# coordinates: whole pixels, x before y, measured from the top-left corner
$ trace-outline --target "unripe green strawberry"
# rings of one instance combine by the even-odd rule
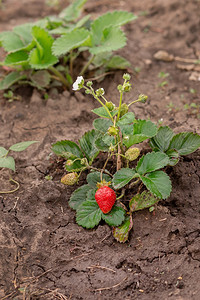
[[[66,185],[74,185],[78,180],[78,174],[75,172],[71,172],[73,173],[69,173],[62,177],[61,179],[61,183],[65,184]]]
[[[114,111],[112,110],[116,107],[115,106],[112,102],[107,102],[105,103],[106,107],[110,110],[108,111]]]
[[[139,148],[130,148],[125,152],[125,156],[127,160],[132,161],[136,159],[137,159],[140,154],[140,152]]]
[[[112,136],[116,136],[117,135],[119,131],[117,127],[113,126],[110,126],[108,130],[108,134]]]
[[[106,214],[110,212],[116,200],[116,195],[114,191],[109,187],[107,186],[103,186],[97,190],[95,194],[95,198],[98,205],[101,210],[104,214]]]
[[[128,105],[125,103],[124,102],[121,106],[120,117],[121,117],[127,113],[129,108],[128,109]]]

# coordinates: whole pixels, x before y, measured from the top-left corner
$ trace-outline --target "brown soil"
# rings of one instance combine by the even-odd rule
[[[59,95],[56,100],[50,99],[45,102],[35,90],[21,89],[22,101],[6,102],[1,93],[0,100],[0,146],[8,147],[14,143],[27,140],[39,140],[38,144],[33,145],[27,150],[15,155],[17,170],[13,176],[20,184],[20,189],[14,194],[0,194],[0,299],[120,299],[130,299],[149,300],[153,299],[198,300],[200,296],[200,212],[199,208],[200,182],[200,151],[183,158],[179,164],[168,171],[173,183],[173,192],[168,200],[160,202],[154,214],[147,210],[134,214],[134,227],[128,243],[120,244],[115,241],[108,226],[103,224],[92,230],[86,230],[75,224],[75,215],[67,203],[74,188],[68,188],[60,184],[61,171],[59,160],[51,165],[51,144],[57,140],[66,139],[77,140],[85,131],[90,129],[94,115],[89,111],[96,106],[95,102],[79,92],[72,94],[66,91]],[[198,59],[200,55],[200,42],[199,38],[200,22],[200,2],[196,0],[159,0],[89,1],[86,5],[86,13],[91,13],[95,16],[108,10],[125,9],[140,15],[139,19],[124,27],[129,38],[126,48],[118,52],[129,60],[134,67],[139,67],[142,71],[133,74],[134,87],[127,97],[129,101],[140,93],[149,94],[149,102],[145,105],[139,104],[135,106],[136,117],[149,118],[156,122],[163,117],[163,125],[169,125],[177,132],[187,130],[200,132],[199,118],[189,110],[184,110],[184,104],[193,102],[199,104],[200,87],[199,82],[189,80],[191,73],[177,68],[175,62],[167,63],[155,60],[153,56],[156,51],[165,50],[176,56]],[[44,1],[24,1],[8,0],[3,2],[3,6],[0,10],[0,31],[9,30],[15,25],[34,20],[59,9],[46,6]],[[105,89],[107,98],[118,99],[117,85],[121,80],[122,72],[117,71],[99,85]],[[7,184],[8,173],[5,169],[0,171],[1,190],[13,188]],[[49,182],[44,178],[51,171],[55,179]],[[170,74],[164,79],[158,77],[160,71]],[[168,84],[161,88],[158,84],[167,79]],[[64,7],[68,1],[62,1]],[[193,88],[196,92],[191,94]]]

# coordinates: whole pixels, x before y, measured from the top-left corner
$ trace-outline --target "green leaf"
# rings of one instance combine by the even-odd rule
[[[59,15],[59,17],[67,21],[75,21],[80,15],[84,5],[87,1],[88,0],[77,0],[75,1],[63,10],[61,12]]]
[[[4,49],[6,51],[11,53],[12,52],[23,49],[24,48],[24,44],[23,42],[17,34],[11,31],[6,31],[8,32],[3,32],[1,35],[1,42]]]
[[[99,150],[97,149],[95,145],[95,141],[97,136],[96,132],[93,128],[92,130],[87,132],[83,135],[79,141],[80,146],[85,155],[89,162],[92,162],[95,157],[99,154]]]
[[[95,144],[98,150],[101,151],[105,152],[109,151],[110,147],[111,146],[115,146],[115,140],[114,136],[110,136],[109,134],[101,134],[101,136],[100,137],[96,139]]]
[[[98,118],[99,119],[95,119],[93,122],[93,125],[95,129],[103,133],[106,133],[109,127],[113,125],[112,121],[108,119],[104,119]]]
[[[159,200],[158,198],[151,194],[152,193],[148,191],[144,191],[140,194],[137,194],[130,200],[129,205],[130,211],[132,212],[140,210],[151,207],[152,206],[156,204]]]
[[[48,71],[44,70],[41,70],[37,71],[33,74],[32,74],[30,78],[34,84],[38,87],[42,88],[46,88],[49,84],[51,79],[51,77]]]
[[[92,30],[92,35],[94,45],[95,44],[97,44],[101,41],[102,35],[103,30],[109,27],[121,26],[137,18],[136,16],[129,12],[125,11],[115,11],[113,12],[109,12],[99,17],[93,22],[91,26]]]
[[[98,138],[97,137],[97,141],[96,139],[95,144],[97,148],[99,151],[108,152],[110,147],[110,145],[109,145],[103,141],[102,137]]]
[[[122,133],[123,138],[123,142],[124,144],[126,143],[128,144],[130,138],[132,137],[133,133],[133,125],[131,124],[129,125],[120,125],[120,129]],[[128,147],[129,149],[129,146]]]
[[[157,135],[151,138],[150,143],[151,148],[154,150],[155,148],[163,152],[167,151],[169,147],[170,142],[174,134],[173,130],[167,126],[161,126],[158,130]]]
[[[27,23],[25,24],[24,24],[14,27],[13,31],[3,32],[0,35],[0,40],[2,41],[2,45],[6,51],[10,53],[21,50],[25,50],[30,51],[33,45],[32,43],[33,37],[32,39],[31,31],[33,24],[31,23]]]
[[[80,205],[85,201],[86,201],[87,197],[87,193],[91,190],[91,187],[87,184],[88,185],[84,185],[74,191],[71,196],[69,201],[69,205],[72,209],[77,210]]]
[[[137,144],[149,138],[151,138],[157,134],[157,128],[155,124],[150,121],[142,120],[137,120],[133,126],[133,132],[132,134],[127,136],[126,139],[123,139],[123,142],[127,148],[135,144]]]
[[[92,63],[96,68],[100,68],[99,67],[106,64],[112,56],[112,52],[104,52],[99,54],[95,56],[94,57],[94,58],[92,62]]]
[[[67,53],[71,50],[76,48],[83,44],[88,38],[89,37],[89,33],[86,29],[82,28],[80,29],[76,29],[66,34],[55,40],[52,47],[53,54],[57,56],[63,55]]]
[[[112,210],[107,214],[102,213],[102,219],[110,226],[117,226],[122,225],[120,224],[124,221],[125,217],[125,213],[126,213],[124,209],[120,207],[116,206],[113,206]]]
[[[193,132],[182,132],[184,133],[180,133],[174,136],[171,141],[170,144],[169,148],[172,149],[174,149],[178,151],[180,155],[187,155],[197,150],[200,146],[200,135],[192,133]]]
[[[32,68],[37,69],[46,69],[51,66],[57,63],[58,61],[57,57],[53,55],[51,50],[54,39],[50,36],[48,32],[41,28],[35,25],[32,29],[32,34],[34,38],[34,40],[36,44],[36,48],[32,50],[29,56],[29,62]]]
[[[97,115],[104,118],[109,118],[110,120],[110,116],[107,110],[103,107],[98,107],[100,108],[97,108],[91,111],[93,112]],[[118,112],[118,110],[114,110],[110,112],[110,113],[112,117],[116,115]]]
[[[165,153],[159,152],[150,152],[152,153],[148,153],[141,158],[138,162],[136,169],[137,172],[141,175],[160,169],[164,167],[168,164],[169,164],[169,158]]]
[[[110,148],[111,145],[115,145],[115,140],[114,136],[110,136],[110,135],[106,133],[106,135],[105,133],[102,137],[103,142],[109,146]]]
[[[124,58],[118,55],[114,56],[104,65],[109,69],[125,69],[131,66],[130,62]]]
[[[132,124],[135,120],[135,114],[132,112],[127,112],[126,114],[122,116],[116,124],[118,126],[127,125]]]
[[[13,32],[17,34],[20,38],[24,45],[24,47],[28,47],[31,43],[33,38],[32,37],[31,32],[33,25],[32,23],[24,23],[26,24],[19,25],[15,27],[14,26]]]
[[[1,157],[7,154],[8,152],[8,150],[3,147],[0,147],[0,157]]]
[[[123,168],[121,169],[115,173],[112,180],[112,184],[115,189],[119,189],[121,188],[130,182],[134,177],[136,173],[134,169],[127,168]]]
[[[88,22],[91,16],[91,15],[88,14],[86,15],[77,22],[74,24],[75,28],[80,28],[84,26],[85,23],[86,24]],[[86,28],[87,26],[88,25],[85,26]]]
[[[10,73],[0,81],[0,90],[5,90],[7,89],[15,83],[23,79],[26,79],[26,75],[23,75],[19,72],[15,71]]]
[[[14,52],[7,55],[5,59],[4,64],[9,66],[12,65],[10,66],[24,65],[28,64],[28,54],[27,52],[23,50],[19,50],[19,51]]]
[[[83,227],[88,228],[92,228],[99,224],[100,221],[102,216],[102,213],[97,203],[93,201],[85,201],[78,207],[77,212],[76,218],[76,222]]]
[[[87,177],[87,181],[91,188],[97,188],[96,184],[101,182],[100,172],[92,172],[88,174]],[[111,181],[111,177],[108,175],[103,173],[102,178],[103,179],[107,182],[110,182]]]
[[[83,158],[83,155],[79,147],[76,143],[69,140],[62,140],[64,141],[59,141],[52,145],[52,151],[57,155],[63,157],[67,159],[72,157],[76,158],[75,157]]]
[[[8,168],[14,171],[15,171],[15,162],[14,158],[10,156],[5,156],[7,157],[0,157],[0,168]]]
[[[117,50],[124,47],[126,44],[126,38],[124,33],[119,28],[115,27],[111,27],[109,28],[105,28],[103,32],[103,36],[102,36],[101,40],[97,46],[92,47],[88,49],[91,54],[96,55],[97,55],[103,52],[107,52]]]
[[[166,153],[168,156],[170,161],[169,164],[171,166],[175,166],[179,161],[180,156],[177,150],[172,149],[168,149],[170,150],[166,151]]]
[[[125,243],[128,239],[128,237],[129,233],[133,226],[132,216],[130,215],[131,216],[127,216],[126,215],[125,220],[122,225],[118,227],[113,229],[113,235],[116,240],[121,243]]]
[[[86,201],[87,200],[88,201],[92,201],[96,202],[95,195],[96,193],[96,189],[90,189],[87,193]]]
[[[81,159],[77,158],[76,156],[73,156],[69,158],[73,161],[73,163],[69,165],[66,162],[65,167],[65,169],[69,172],[76,172],[81,171],[85,169],[85,166],[81,164]]]
[[[27,142],[23,142],[17,143],[11,146],[9,149],[10,150],[17,152],[18,152],[22,151],[26,149],[31,145],[38,142],[39,141],[25,141]]]
[[[43,19],[39,19],[38,21],[34,22],[33,26],[37,26],[41,28],[45,28],[44,29],[48,27],[49,23],[49,19],[53,18],[57,18],[54,16],[47,16],[47,17]],[[61,25],[62,23],[60,19]]]
[[[170,195],[172,188],[170,179],[168,175],[162,171],[154,171],[156,172],[149,173],[144,176],[140,176],[140,177],[142,181],[149,191],[159,198],[160,199],[166,199]]]
[[[123,136],[132,136],[133,132],[133,123],[135,120],[135,116],[133,112],[129,112],[127,113],[121,117],[117,123],[115,124],[118,126],[119,126]]]

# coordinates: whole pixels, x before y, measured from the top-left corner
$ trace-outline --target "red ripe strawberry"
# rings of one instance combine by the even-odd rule
[[[107,186],[102,186],[96,191],[95,196],[96,201],[100,208],[102,212],[106,214],[110,212],[116,200],[116,196],[115,192],[109,187]]]

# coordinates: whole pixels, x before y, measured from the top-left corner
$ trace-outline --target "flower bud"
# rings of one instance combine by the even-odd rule
[[[147,100],[148,98],[149,97],[143,94],[140,94],[138,100],[143,103],[145,103]]]
[[[130,80],[131,78],[131,76],[127,73],[126,72],[123,76],[123,79],[126,80]]]
[[[108,130],[108,134],[112,136],[116,136],[117,135],[119,131],[117,127],[113,126],[110,126]]]
[[[124,91],[123,90],[123,86],[122,85],[118,85],[117,88],[119,91],[120,92]]]
[[[88,81],[86,84],[86,86],[91,87],[93,83],[92,81]]]
[[[103,88],[100,88],[96,90],[96,95],[97,97],[105,95],[103,94],[105,93]]]
[[[129,92],[131,88],[131,85],[128,81],[124,86],[124,90],[125,92]]]
[[[125,153],[125,156],[127,160],[132,161],[136,159],[137,159],[140,154],[140,152],[139,148],[135,148],[137,147],[133,148],[129,148]]]
[[[87,94],[92,94],[92,92],[88,89],[86,89],[85,92]]]
[[[66,184],[64,185],[68,185],[70,186],[75,184],[76,182],[77,184],[78,178],[78,174],[75,172],[71,172],[73,173],[69,173],[62,177],[61,179],[61,183]]]

